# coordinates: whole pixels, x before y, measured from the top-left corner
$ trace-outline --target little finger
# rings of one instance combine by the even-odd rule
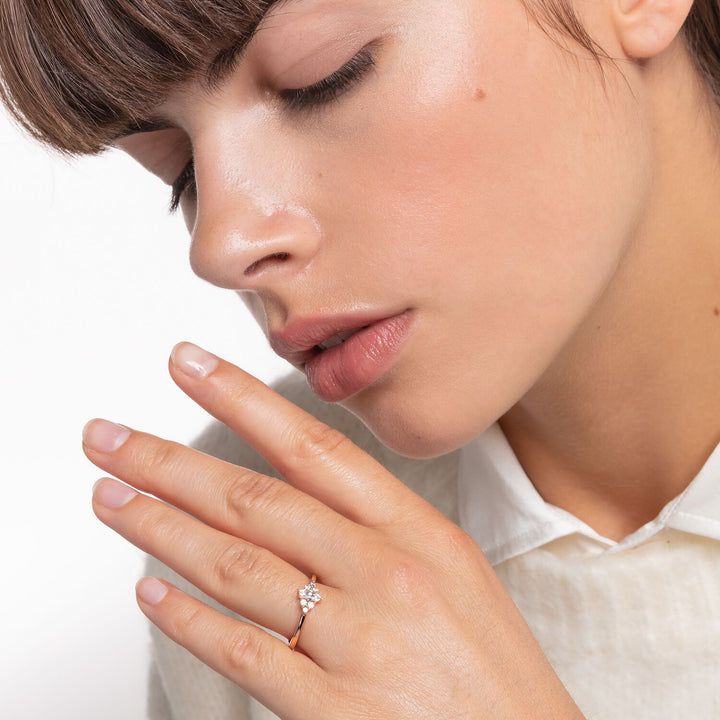
[[[145,578],[138,583],[137,590],[138,604],[147,617],[171,639],[184,647],[206,664],[248,692],[274,713],[286,720],[306,720],[310,717],[322,717],[329,700],[329,685],[325,672],[310,659],[301,653],[289,651],[286,645],[259,628],[226,616],[169,584],[153,578]]]

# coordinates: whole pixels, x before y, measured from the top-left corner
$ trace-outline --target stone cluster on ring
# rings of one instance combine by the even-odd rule
[[[289,650],[294,650],[298,642],[300,634],[309,611],[313,609],[317,603],[322,600],[316,585],[316,575],[313,574],[308,584],[303,588],[298,590],[302,612],[295,633],[289,641]]]
[[[298,591],[301,606],[303,614],[307,614],[316,604],[322,600],[322,597],[319,593],[315,582],[313,580]]]

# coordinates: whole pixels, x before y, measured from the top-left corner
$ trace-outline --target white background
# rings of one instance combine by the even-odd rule
[[[194,278],[187,263],[188,239],[180,218],[167,215],[168,189],[119,152],[69,162],[24,139],[0,113],[0,305],[3,317],[0,350],[0,451],[3,495],[0,528],[0,715],[3,720],[137,720],[145,717],[145,678],[149,657],[147,623],[134,602],[134,584],[142,574],[142,554],[97,521],[90,508],[91,487],[101,473],[85,459],[80,446],[82,425],[91,417],[103,417],[188,443],[206,424],[208,417],[174,386],[167,373],[167,358],[174,343],[184,339],[195,341],[270,382],[289,368],[271,353],[265,340],[237,297]]]

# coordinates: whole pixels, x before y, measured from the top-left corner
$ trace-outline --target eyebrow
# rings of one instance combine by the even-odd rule
[[[202,75],[208,87],[213,88],[222,82],[242,58],[242,56],[261,25],[271,10],[290,4],[300,0],[264,0],[264,7],[260,16],[246,32],[229,46],[220,50],[204,71]]]
[[[213,89],[223,82],[240,61],[250,42],[253,38],[264,20],[272,9],[298,2],[300,0],[264,0],[264,6],[260,15],[242,36],[238,38],[230,45],[218,51],[215,56],[199,75],[208,89]],[[136,134],[176,128],[167,118],[155,117],[133,122],[115,136],[114,141]]]

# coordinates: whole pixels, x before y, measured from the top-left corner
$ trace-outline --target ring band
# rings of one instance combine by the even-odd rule
[[[310,582],[302,588],[298,590],[298,594],[302,613],[295,632],[289,642],[289,646],[290,650],[294,650],[297,644],[301,630],[305,621],[307,615],[322,598],[319,593],[316,584],[316,575],[313,574]]]

